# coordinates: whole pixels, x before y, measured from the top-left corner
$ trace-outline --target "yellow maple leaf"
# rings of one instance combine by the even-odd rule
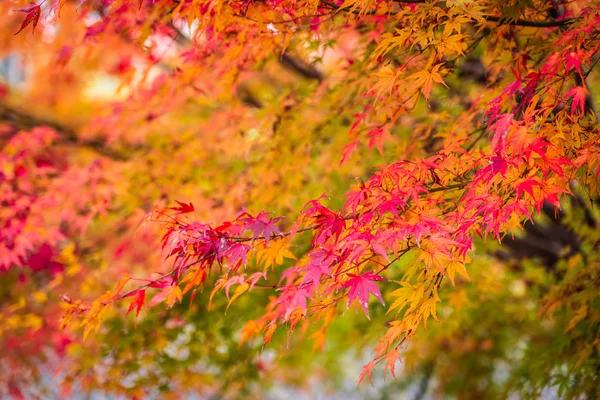
[[[288,241],[284,240],[278,240],[276,241],[272,240],[269,247],[264,246],[258,250],[257,255],[257,259],[258,263],[262,263],[265,270],[269,268],[273,268],[275,264],[276,265],[282,265],[284,261],[284,258],[294,259],[295,260],[297,259],[294,255],[289,249],[290,245]]]
[[[169,292],[166,299],[166,303],[168,308],[170,308],[177,302],[181,302],[182,298],[183,297],[182,292],[179,286],[173,286]]]
[[[230,306],[233,302],[235,300],[239,297],[246,291],[248,290],[249,286],[249,284],[248,284],[244,282],[244,283],[237,287],[236,288],[233,295],[229,301],[228,306],[227,304],[226,311],[227,311]]]
[[[422,310],[423,320],[424,327],[426,327],[426,322],[430,315],[435,319],[433,320],[439,321],[436,312],[436,303],[440,301],[439,297],[434,294],[425,300],[422,306]]]
[[[393,310],[397,308],[397,313],[401,312],[404,307],[409,306],[408,310],[410,311],[416,308],[419,303],[423,297],[424,293],[424,289],[423,285],[415,286],[407,282],[400,282],[402,287],[392,292],[390,296],[396,297],[396,299],[389,308],[388,313]]]
[[[446,270],[445,268],[446,273],[454,287],[455,285],[455,277],[456,273],[457,273],[468,281],[471,281],[466,270],[464,263],[456,260],[453,260],[446,264]]]
[[[440,72],[441,64],[436,64],[438,65],[434,65],[430,71],[425,71],[427,70],[417,72],[409,76],[409,79],[413,79],[416,87],[422,92],[426,100],[428,101],[434,82],[442,84],[447,87],[441,76]]]

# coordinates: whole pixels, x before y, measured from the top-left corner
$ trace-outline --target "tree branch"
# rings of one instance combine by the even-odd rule
[[[290,69],[299,74],[309,79],[314,79],[320,81],[324,78],[321,72],[308,63],[298,58],[293,56],[288,52],[284,52],[279,59],[280,63],[286,68]],[[193,45],[193,41],[182,33],[172,22],[169,22],[167,26],[175,32],[175,37],[173,40],[180,45],[185,47]],[[260,103],[250,105],[260,108],[261,107]]]
[[[536,21],[532,21],[520,19],[514,20],[509,20],[504,17],[492,16],[485,16],[484,19],[488,22],[494,22],[500,25],[505,25],[541,28],[567,26],[579,19],[577,17],[560,20]],[[363,12],[355,10],[348,10],[348,7],[343,8],[328,0],[320,0],[321,3],[334,10],[349,12],[359,15],[377,15],[375,10]],[[426,3],[423,1],[393,0],[397,3]],[[396,15],[396,12],[389,12],[385,15]]]
[[[549,27],[555,27],[568,26],[580,18],[571,18],[560,20],[538,21],[532,21],[520,19],[514,20],[508,20],[503,17],[490,16],[486,16],[485,20],[489,22],[495,22],[501,25],[506,25],[526,27],[544,28]]]
[[[280,59],[280,63],[285,67],[292,70],[309,79],[314,79],[319,81],[323,81],[323,76],[321,72],[311,65],[302,60],[292,56],[288,53],[284,52]]]
[[[57,121],[48,119],[31,114],[24,111],[8,105],[4,103],[0,103],[0,121],[5,121],[13,125],[19,130],[27,130],[43,126],[51,128],[60,134],[59,142],[81,146],[85,146],[89,147],[99,154],[112,159],[121,161],[125,160],[129,157],[123,152],[108,148],[104,140],[95,139],[87,140],[83,140],[79,138],[74,128],[63,124]]]

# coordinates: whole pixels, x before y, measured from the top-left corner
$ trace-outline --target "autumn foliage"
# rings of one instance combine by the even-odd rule
[[[61,391],[84,390],[138,396],[195,392],[231,396],[264,396],[272,385],[306,389],[309,379],[348,377],[397,394],[403,382],[421,381],[425,391],[435,376],[434,394],[471,398],[537,397],[550,390],[565,398],[600,396],[600,297],[597,292],[600,269],[600,214],[597,208],[600,177],[600,136],[595,105],[600,54],[600,2],[584,1],[231,0],[48,0],[34,4],[12,1],[1,3],[2,54],[20,54],[27,64],[25,84],[2,86],[0,144],[0,269],[2,276],[0,342],[7,350],[1,360],[13,370],[1,377],[12,396],[37,396],[47,375],[59,376]],[[363,370],[350,373],[339,364],[343,357],[351,357]]]

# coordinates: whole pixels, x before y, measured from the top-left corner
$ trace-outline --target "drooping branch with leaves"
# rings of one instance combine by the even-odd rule
[[[292,338],[292,331],[324,350],[338,323],[354,309],[380,323],[370,340],[373,351],[358,380],[373,379],[376,365],[396,376],[397,363],[432,337],[431,354],[446,343],[430,332],[433,320],[455,332],[467,291],[471,297],[511,292],[509,285],[502,292],[492,282],[519,275],[509,263],[538,255],[515,245],[522,229],[530,233],[541,213],[558,216],[573,198],[586,214],[586,231],[560,249],[540,279],[531,283],[539,297],[539,315],[552,320],[566,306],[572,313],[565,332],[574,361],[567,364],[579,385],[547,380],[543,385],[568,386],[571,393],[592,395],[597,384],[599,299],[592,293],[598,271],[597,209],[600,140],[593,97],[600,46],[600,5],[593,1],[552,2],[444,1],[257,1],[89,0],[77,5],[61,0],[14,9],[26,15],[13,41],[29,41],[42,48],[39,30],[61,32],[63,24],[76,32],[52,43],[56,53],[51,69],[67,70],[76,61],[88,70],[102,69],[117,77],[124,95],[81,123],[81,132],[65,131],[70,140],[98,152],[121,171],[133,167],[128,189],[115,189],[122,199],[106,210],[113,215],[146,213],[140,231],[160,229],[162,239],[151,242],[166,260],[149,268],[125,267],[111,275],[117,286],[95,299],[70,291],[60,326],[82,327],[84,341],[102,333],[103,320],[117,309],[143,319],[185,302],[190,309],[223,301],[225,313],[257,297],[261,312],[248,318],[237,334],[239,343],[269,346],[277,334]],[[507,269],[491,268],[487,277],[485,260],[494,255]],[[6,259],[5,268],[27,263],[25,253]],[[118,45],[121,50],[109,61],[96,52]],[[17,231],[6,248],[15,253],[14,240],[26,236]],[[427,360],[428,377],[440,361]],[[587,332],[584,340],[573,333],[578,325]],[[561,256],[572,270],[559,272]],[[145,194],[143,187],[155,187],[158,194]],[[208,318],[229,318],[214,310]],[[573,273],[586,281],[579,288]],[[473,388],[466,396],[485,395]],[[132,225],[120,230],[134,235]],[[499,251],[494,242],[509,243]],[[546,369],[560,371],[559,362]]]

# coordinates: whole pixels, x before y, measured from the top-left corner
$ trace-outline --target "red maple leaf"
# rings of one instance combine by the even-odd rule
[[[176,207],[174,207],[168,208],[177,212],[177,214],[183,214],[187,213],[194,212],[194,207],[192,203],[191,202],[187,204],[177,201],[176,202],[180,206]]]
[[[230,255],[230,261],[232,268],[236,269],[240,264],[246,265],[248,252],[252,249],[251,245],[235,243],[225,251],[225,255]]]
[[[382,215],[387,212],[393,215],[397,218],[399,218],[399,209],[404,210],[406,203],[404,199],[396,197],[396,198],[392,197],[391,199],[384,202],[377,207],[377,211]]]
[[[33,33],[39,21],[41,13],[41,8],[39,4],[30,6],[15,10],[17,12],[22,12],[27,14],[19,30],[13,35],[16,35],[26,28],[29,24],[33,23]]]
[[[252,241],[263,237],[266,242],[267,246],[269,246],[271,238],[275,235],[281,235],[280,231],[275,225],[281,218],[268,218],[269,214],[263,211],[258,214],[256,218],[246,213],[247,217],[240,220],[246,223],[246,229],[253,232],[253,236]]]
[[[383,155],[383,145],[385,140],[395,141],[394,140],[389,131],[387,127],[378,127],[373,129],[365,135],[369,138],[368,146],[369,150],[376,147],[380,155]]]
[[[573,98],[572,102],[571,111],[571,115],[575,114],[575,111],[579,108],[582,114],[585,113],[585,109],[586,97],[588,93],[587,89],[583,86],[575,86],[568,92],[566,96],[567,98],[571,97]]]
[[[330,266],[336,262],[336,255],[331,251],[323,249],[312,252],[309,256],[311,260],[308,265],[304,268],[307,272],[304,277],[302,282],[312,282],[315,292],[318,290],[319,283],[322,275],[327,275],[331,276]]]
[[[533,186],[542,186],[540,182],[535,179],[527,179],[516,185],[517,195],[518,200],[523,194],[525,192],[529,193],[532,198],[534,197],[533,190]]]
[[[327,240],[333,236],[338,240],[340,235],[346,227],[346,220],[338,213],[332,211],[325,207],[315,200],[307,203],[313,206],[306,210],[305,214],[315,219],[316,224],[320,226],[316,232],[313,242],[318,245],[324,244]]]
[[[144,290],[139,290],[135,295],[135,296],[128,309],[127,314],[129,314],[132,310],[136,309],[136,319],[139,315],[139,314],[145,303],[146,295],[146,291]]]
[[[295,311],[299,309],[305,314],[307,309],[307,299],[311,299],[310,288],[311,290],[310,284],[302,287],[294,286],[286,286],[280,289],[283,292],[277,300],[276,303],[282,305],[283,318],[286,319]]]
[[[385,305],[380,291],[376,284],[372,281],[382,281],[386,279],[370,271],[361,275],[349,274],[347,275],[351,278],[342,284],[342,288],[350,288],[348,295],[348,306],[357,298],[367,317],[369,319],[368,306],[369,295],[372,295],[380,301],[384,305]]]
[[[359,143],[357,140],[355,140],[345,145],[342,152],[342,157],[339,163],[339,165],[341,165],[345,163],[355,151]]]
[[[582,65],[582,57],[585,53],[581,51],[575,52],[569,52],[565,57],[565,66],[568,71],[574,69],[581,75],[579,76],[584,76]]]
[[[500,114],[495,120],[492,125],[490,123],[490,129],[495,132],[492,140],[491,147],[492,153],[501,154],[505,153],[506,145],[506,141],[513,119],[513,114]]]

